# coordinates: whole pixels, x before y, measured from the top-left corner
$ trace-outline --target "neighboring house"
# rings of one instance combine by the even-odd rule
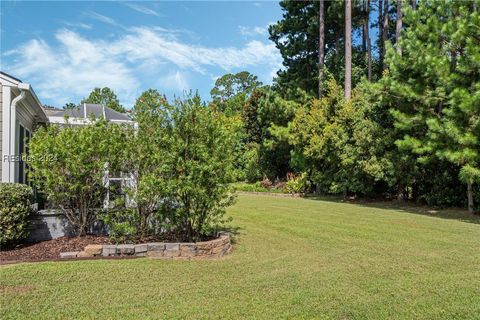
[[[91,118],[98,119],[102,117],[107,120],[114,123],[134,124],[135,122],[130,119],[126,114],[118,112],[112,109],[99,104],[88,104],[84,103],[77,107],[69,109],[43,108],[48,118],[49,123],[64,124],[79,125],[91,124]]]
[[[0,71],[0,145],[1,163],[0,170],[1,182],[12,182],[27,183],[27,166],[20,155],[29,153],[27,143],[33,132],[40,123],[46,123],[48,119],[42,107],[40,102],[33,89],[29,84],[24,83],[20,80]]]

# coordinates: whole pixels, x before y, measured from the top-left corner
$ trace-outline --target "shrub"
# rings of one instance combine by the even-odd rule
[[[271,188],[273,184],[268,177],[264,177],[260,183],[262,187],[267,188],[267,189]]]
[[[170,221],[175,221],[175,229],[183,239],[190,241],[199,241],[202,237],[211,235],[221,225],[226,222],[224,216],[226,208],[233,203],[234,199],[229,184],[232,179],[232,147],[227,136],[228,132],[216,112],[202,105],[199,96],[176,101],[172,113],[173,126],[171,134],[171,144],[169,150],[165,150],[164,156],[171,165],[171,171],[165,179],[171,191],[168,198],[174,204],[174,208],[169,208],[171,213],[167,218]]]
[[[254,182],[258,180],[262,177],[260,170],[259,161],[259,144],[251,143],[247,148],[244,155],[245,159],[245,177],[248,182]]]
[[[137,235],[139,239],[166,232],[173,233],[178,240],[197,241],[214,233],[224,221],[225,208],[231,204],[233,199],[229,184],[233,179],[232,139],[227,136],[232,129],[226,127],[223,120],[216,111],[205,107],[201,102],[199,96],[188,97],[182,100],[176,99],[172,105],[156,91],[151,90],[144,93],[135,105],[134,114],[139,128],[134,137],[129,139],[125,172],[131,172],[136,183],[127,189],[127,193],[134,202],[139,221]]]
[[[27,218],[32,212],[32,199],[33,197],[32,190],[28,185],[9,183],[0,183],[0,245],[10,244],[26,238],[28,234],[26,229],[28,222]]]
[[[125,209],[123,210],[119,210],[106,212],[101,214],[99,218],[108,227],[109,235],[110,240],[114,243],[134,243],[138,239],[139,229],[139,218],[135,211],[131,209]]]
[[[269,189],[261,186],[260,181],[253,183],[239,182],[232,184],[233,187],[235,191],[250,192],[269,192]]]
[[[32,176],[36,184],[53,204],[61,208],[70,222],[74,227],[78,235],[85,235],[95,218],[96,213],[103,205],[103,201],[106,191],[104,179],[106,167],[112,172],[115,170],[118,159],[123,157],[126,128],[118,124],[110,123],[102,119],[97,121],[90,125],[82,126],[68,125],[61,127],[57,125],[50,125],[37,130],[29,143],[30,151],[29,163],[32,169]]]
[[[306,173],[303,173],[299,175],[296,175],[292,173],[288,173],[287,176],[287,181],[285,184],[284,188],[285,192],[290,193],[303,193],[307,191],[308,186],[308,182]]]

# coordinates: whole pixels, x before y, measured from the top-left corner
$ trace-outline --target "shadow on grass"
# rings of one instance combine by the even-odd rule
[[[223,227],[222,230],[223,231],[230,233],[230,239],[232,244],[236,244],[237,242],[237,237],[241,234],[241,230],[243,230],[243,228],[236,226],[227,225]]]
[[[441,209],[419,205],[407,202],[403,203],[396,201],[387,200],[379,201],[371,201],[359,199],[351,200],[345,200],[341,197],[337,196],[326,196],[308,195],[303,198],[309,200],[325,201],[339,203],[344,203],[353,204],[365,207],[381,209],[393,209],[408,213],[421,215],[445,219],[456,220],[468,223],[480,224],[480,215],[469,214],[467,210],[460,208],[455,208]]]

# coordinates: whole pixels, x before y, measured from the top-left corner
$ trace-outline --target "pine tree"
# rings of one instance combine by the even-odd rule
[[[416,11],[406,7],[405,22],[409,27],[402,35],[399,45],[404,49],[401,55],[390,48],[388,55],[389,75],[385,80],[388,84],[393,98],[398,99],[398,103],[393,111],[397,127],[405,136],[397,141],[398,146],[417,154],[421,163],[427,163],[438,159],[450,162],[460,168],[458,173],[461,180],[465,184],[469,211],[474,212],[474,186],[480,183],[480,38],[477,33],[480,28],[480,14],[472,9],[472,3],[461,1],[446,2],[437,0],[419,4]]]
[[[319,79],[325,82],[331,74],[341,84],[344,80],[345,73],[344,66],[344,47],[345,39],[344,35],[345,5],[343,0],[321,1],[311,0],[309,1],[279,1],[284,15],[282,19],[269,27],[270,40],[274,42],[282,55],[284,68],[277,73],[276,84],[284,96],[298,88],[313,96],[318,96],[319,90]],[[364,51],[361,46],[353,46],[352,51],[352,86],[360,82],[362,76],[367,74],[367,63],[365,59]],[[364,26],[364,16],[357,12],[361,10],[360,6],[353,6],[352,32],[361,32]],[[324,15],[324,45],[320,45],[320,7],[323,3]],[[324,47],[324,66],[320,68],[320,47]],[[323,71],[323,75],[319,75],[319,71]]]

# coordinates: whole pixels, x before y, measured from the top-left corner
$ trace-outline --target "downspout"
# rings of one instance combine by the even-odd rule
[[[15,182],[15,164],[17,159],[13,157],[16,156],[15,144],[16,140],[16,107],[17,103],[24,99],[26,96],[26,92],[31,87],[27,84],[21,83],[17,86],[21,91],[19,96],[15,97],[12,101],[10,107],[10,140],[8,153],[9,157],[9,172],[8,174],[10,182]]]

